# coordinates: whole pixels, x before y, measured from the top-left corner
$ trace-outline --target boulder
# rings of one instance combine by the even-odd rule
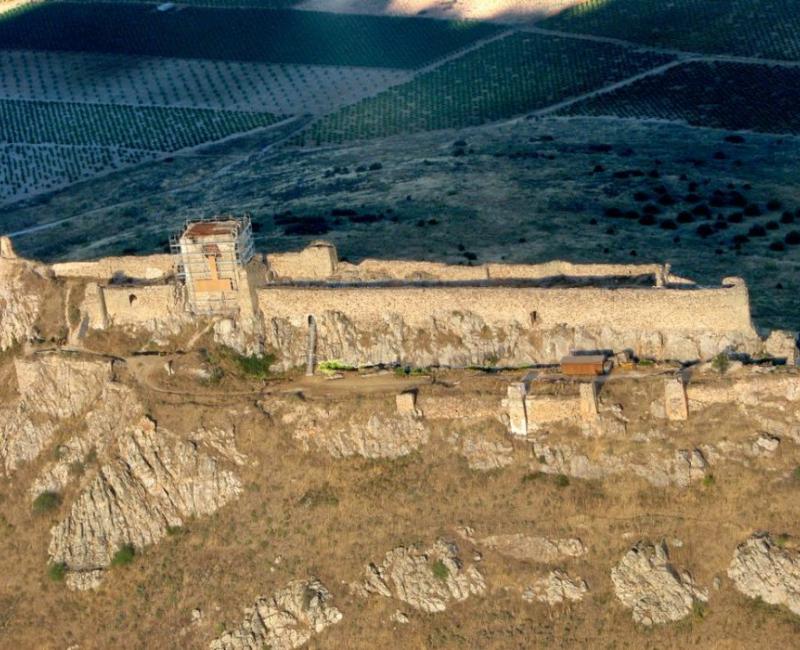
[[[782,547],[767,533],[757,533],[738,546],[727,572],[740,592],[752,598],[759,598],[769,604],[785,606],[796,615],[800,615],[800,553],[796,548],[790,549]]]
[[[611,577],[616,595],[624,606],[631,609],[634,621],[646,626],[676,621],[686,617],[692,610],[695,601],[706,602],[707,592],[696,587],[690,575],[686,572],[678,572],[669,562],[668,549],[665,541],[654,545],[641,541],[631,548],[611,571]]]
[[[262,650],[266,648],[273,650],[291,650],[303,645],[326,628],[343,620],[341,612],[331,604],[331,594],[319,580],[314,578],[307,580],[294,580],[270,596],[259,597],[252,607],[246,609],[244,619],[237,629],[225,632],[209,644],[210,650]]]

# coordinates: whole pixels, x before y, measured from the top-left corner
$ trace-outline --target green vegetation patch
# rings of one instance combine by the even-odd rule
[[[800,68],[769,67],[755,64],[692,62],[672,68],[662,74],[645,78],[615,91],[594,97],[565,108],[561,114],[618,116],[628,118],[654,118],[685,122],[692,125],[735,130],[752,130],[773,133],[783,132],[800,133],[800,113],[797,108],[800,97]]]
[[[33,511],[36,513],[44,513],[52,511],[58,508],[61,503],[61,497],[57,492],[47,491],[38,495],[34,500],[32,504]]]
[[[135,547],[131,544],[122,544],[112,558],[111,563],[112,566],[125,566],[132,563],[136,554]]]
[[[421,131],[472,126],[517,115],[553,104],[565,99],[620,80],[672,60],[669,56],[632,51],[620,46],[525,33],[520,33],[488,44],[413,80],[346,107],[318,121],[304,136],[304,142],[311,144],[335,143]]]
[[[59,2],[41,4],[0,23],[0,47],[7,49],[92,52],[153,56],[280,63],[318,64],[394,68],[415,68],[497,32],[500,28],[491,24],[454,22],[414,18],[400,18],[252,8],[231,9],[200,6],[183,7],[178,11],[154,11],[152,4],[120,3],[85,3]]]
[[[60,582],[64,580],[67,570],[67,565],[61,561],[57,563],[53,563],[48,566],[47,574],[50,579],[55,582]]]
[[[436,560],[433,565],[432,568],[433,575],[438,579],[442,580],[446,580],[449,576],[450,572],[448,568],[445,563],[441,560]]]
[[[708,53],[718,53],[792,60],[800,60],[800,14],[796,0],[673,0],[589,0],[539,24],[544,28],[618,38],[648,45]]]
[[[116,147],[167,152],[218,140],[233,134],[271,125],[281,118],[272,114],[201,109],[89,104],[2,100],[0,104],[0,143],[53,144]]]

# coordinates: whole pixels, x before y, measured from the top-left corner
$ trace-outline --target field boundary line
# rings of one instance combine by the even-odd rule
[[[504,39],[518,32],[518,28],[514,27],[507,29],[501,30],[497,33],[489,37],[476,41],[465,47],[460,49],[412,71],[412,79],[435,70],[440,67],[450,62],[458,59],[493,42]]]
[[[516,121],[530,117],[540,117],[545,116],[582,101],[593,98],[597,96],[609,93],[637,82],[642,79],[659,75],[673,68],[681,65],[693,59],[689,58],[678,58],[665,64],[649,69],[627,78],[577,96],[572,97],[540,109],[527,113],[525,116],[514,118],[509,122]]]
[[[530,25],[521,27],[519,31],[564,38],[615,45],[629,49],[673,56],[689,61],[736,63],[792,68],[800,68],[800,61],[776,59],[737,55],[708,53],[653,46],[617,38],[576,32],[570,32],[555,30]]]

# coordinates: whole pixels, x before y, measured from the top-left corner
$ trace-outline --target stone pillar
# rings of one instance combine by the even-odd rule
[[[796,341],[796,333],[791,331],[783,330],[773,330],[765,342],[765,352],[771,357],[777,359],[785,359],[786,365],[793,366],[797,365],[798,357],[798,351]]]
[[[526,436],[528,428],[525,401],[527,391],[525,382],[515,382],[508,385],[507,393],[507,405],[510,424],[510,432],[515,435]]]
[[[2,236],[0,239],[0,258],[11,259],[16,259],[17,257],[16,253],[15,253],[11,239],[7,236]]]
[[[397,394],[396,397],[396,406],[398,414],[411,415],[415,416],[419,414],[416,405],[416,391],[412,390]]]
[[[665,413],[668,420],[683,421],[688,420],[688,404],[685,386],[681,377],[672,377],[664,380],[664,399]]]
[[[585,382],[580,384],[580,416],[582,421],[587,422],[595,422],[599,416],[599,411],[597,397],[597,384],[594,382]]]

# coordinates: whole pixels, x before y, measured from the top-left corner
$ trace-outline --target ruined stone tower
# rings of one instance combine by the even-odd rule
[[[246,266],[254,256],[254,248],[251,223],[249,217],[238,218],[226,217],[209,220],[188,221],[182,233],[173,237],[171,244],[177,279],[185,285],[187,306],[192,313],[210,315],[234,315],[242,312],[242,297],[249,304],[251,291]]]

